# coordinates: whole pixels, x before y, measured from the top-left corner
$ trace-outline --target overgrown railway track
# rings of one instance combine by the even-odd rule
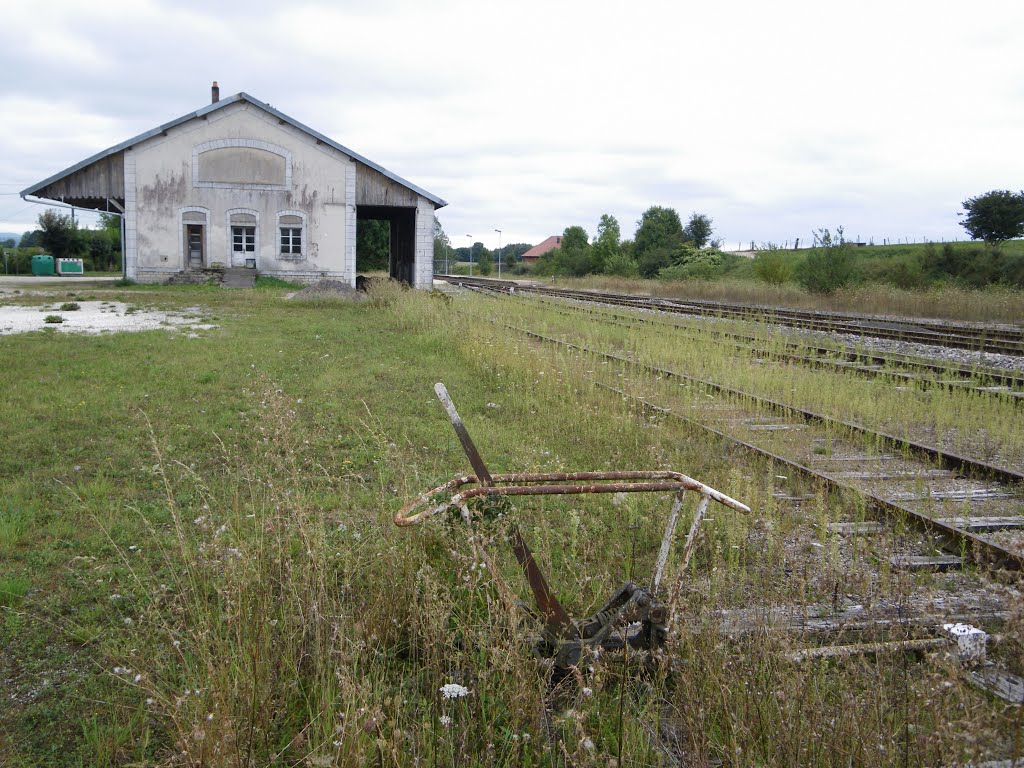
[[[992,368],[971,367],[895,354],[883,354],[863,349],[820,346],[810,342],[784,342],[776,339],[774,344],[782,349],[767,349],[763,347],[763,339],[753,334],[718,328],[701,329],[658,318],[656,314],[626,314],[603,308],[584,301],[567,301],[528,294],[522,294],[545,304],[550,311],[567,316],[585,316],[591,321],[628,328],[638,325],[651,325],[695,338],[698,332],[733,346],[755,357],[875,377],[882,376],[908,384],[922,387],[937,386],[953,390],[968,390],[985,396],[1006,397],[1016,403],[1024,403],[1024,374]],[[499,289],[474,289],[493,296],[508,296]]]
[[[788,309],[710,301],[670,299],[604,292],[575,290],[517,282],[443,275],[436,278],[455,284],[497,287],[540,295],[592,301],[614,306],[657,310],[665,313],[757,321],[817,331],[855,335],[1014,356],[1024,356],[1024,328],[1001,326],[990,327],[923,319],[899,320],[843,313]]]
[[[1024,473],[817,413],[678,372],[519,327],[506,326],[532,340],[582,355],[593,356],[645,379],[676,383],[714,397],[705,408],[691,406],[692,414],[683,415],[674,407],[626,390],[621,383],[614,386],[594,380],[595,385],[610,390],[643,410],[705,430],[834,490],[859,494],[865,505],[884,520],[906,520],[925,532],[933,550],[904,556],[893,561],[894,568],[956,569],[966,560],[991,569],[1024,570],[1024,542],[1014,540],[1024,523],[1020,510]],[[834,532],[840,535],[869,535],[877,522],[852,520],[837,524]]]

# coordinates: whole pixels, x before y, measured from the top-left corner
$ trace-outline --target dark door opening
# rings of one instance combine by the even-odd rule
[[[369,269],[372,263],[380,269],[386,269],[390,278],[411,284],[415,283],[415,231],[416,209],[411,207],[389,206],[368,206],[358,205],[357,210],[357,273]],[[387,249],[387,264],[383,264],[382,255],[385,242]],[[360,253],[360,227],[362,231],[363,254]],[[373,255],[372,261],[366,257]],[[369,243],[375,244],[370,248]]]
[[[186,229],[187,261],[187,268],[192,269],[201,269],[204,265],[204,229],[203,225],[193,224],[187,224]]]

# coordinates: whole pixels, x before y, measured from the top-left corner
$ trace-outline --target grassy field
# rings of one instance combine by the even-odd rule
[[[833,499],[702,433],[635,415],[621,400],[592,386],[594,362],[535,345],[495,321],[494,300],[464,296],[454,300],[380,285],[365,304],[284,301],[285,287],[229,292],[214,288],[134,288],[61,294],[59,299],[118,298],[141,308],[176,309],[204,317],[218,326],[195,335],[162,330],[93,338],[48,332],[0,337],[0,765],[934,765],[1024,754],[1020,709],[1003,705],[968,685],[943,653],[792,664],[786,655],[811,641],[761,632],[725,637],[718,630],[717,610],[768,605],[811,605],[1003,590],[973,573],[910,576],[880,566],[896,537],[852,552],[822,530],[824,521],[859,515],[857,499]],[[620,657],[592,661],[579,680],[553,702],[543,666],[527,649],[525,615],[509,599],[528,595],[500,524],[478,525],[473,543],[456,517],[399,530],[391,516],[408,498],[470,469],[432,388],[445,381],[492,472],[676,468],[753,507],[751,516],[715,508],[683,586],[686,626],[657,672],[643,674]],[[638,497],[523,501],[513,514],[572,616],[583,617],[596,609],[619,584],[649,579],[668,508],[668,500]],[[707,344],[692,354],[644,332],[631,339],[600,339],[687,366],[702,348],[725,377],[754,376],[752,365],[716,358]],[[1018,597],[999,652],[1019,667],[1022,610]],[[780,490],[813,495],[803,511],[785,507],[774,495]],[[1009,424],[992,433],[1016,451],[1020,433]],[[439,689],[453,682],[470,690],[465,698],[445,699]],[[815,383],[780,379],[809,399]],[[869,406],[867,392],[846,404],[856,410]],[[919,406],[935,420],[942,401]],[[1005,413],[977,411],[977,419],[1005,419]],[[540,312],[518,320],[555,324]]]

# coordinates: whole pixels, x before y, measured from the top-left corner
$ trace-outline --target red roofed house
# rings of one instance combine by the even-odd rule
[[[543,255],[559,247],[561,242],[562,236],[550,236],[541,243],[526,251],[522,256],[523,261],[529,264],[534,264]]]

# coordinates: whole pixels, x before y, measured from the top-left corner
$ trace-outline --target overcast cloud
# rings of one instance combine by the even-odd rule
[[[533,243],[577,223],[592,234],[601,213],[613,213],[629,237],[643,209],[656,204],[709,214],[728,248],[742,242],[809,240],[813,229],[843,225],[850,237],[963,239],[956,215],[964,198],[993,189],[1024,187],[1024,55],[1020,46],[1024,6],[1019,0],[810,2],[800,0],[679,2],[487,2],[379,0],[358,2],[62,2],[2,0],[0,4],[0,232],[31,229],[42,207],[22,202],[16,192],[110,146],[207,104],[211,80],[219,80],[223,96],[244,90],[450,202],[438,215],[456,246],[479,240]]]

